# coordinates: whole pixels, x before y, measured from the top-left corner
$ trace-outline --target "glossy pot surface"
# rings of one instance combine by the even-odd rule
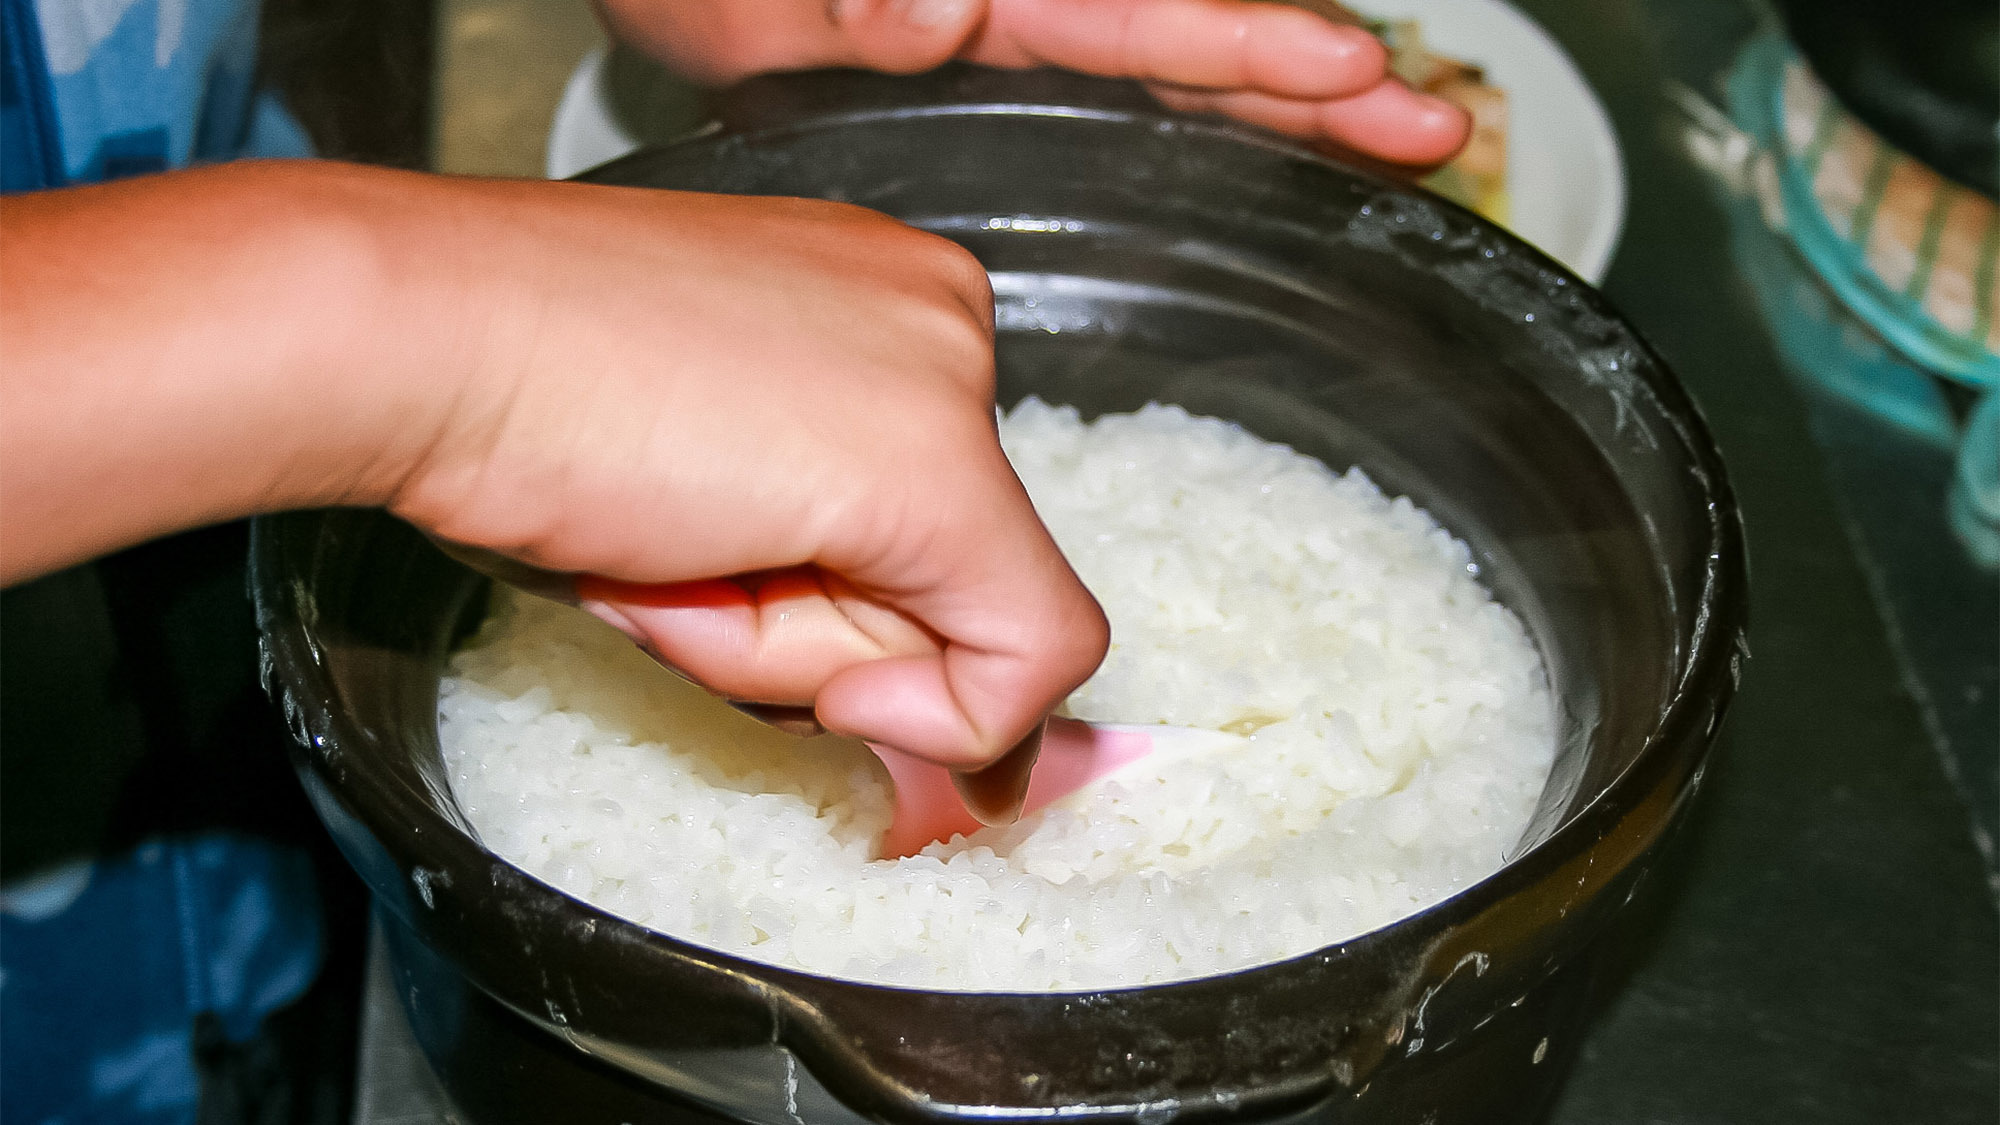
[[[456,1097],[478,1120],[679,1120],[704,1105],[771,1122],[861,1117],[908,1122],[1026,1118],[1502,1121],[1536,1113],[1574,1043],[1590,948],[1692,793],[1735,674],[1746,594],[1740,528],[1720,463],[1696,411],[1660,361],[1600,296],[1539,253],[1451,204],[1242,129],[1162,114],[1129,89],[1052,76],[954,70],[916,82],[821,74],[751,83],[726,104],[721,129],[587,173],[595,182],[842,199],[876,208],[964,243],[988,265],[996,291],[1002,400],[1033,393],[1098,414],[1165,400],[1223,417],[1341,467],[1359,462],[1392,494],[1408,494],[1471,543],[1484,575],[1542,646],[1562,708],[1562,742],[1550,785],[1519,852],[1497,875],[1403,922],[1288,962],[1175,985],[1075,994],[943,993],[864,986],[756,964],[644,930],[562,895],[485,852],[452,803],[437,751],[435,691],[446,651],[482,613],[484,584],[385,515],[350,511],[276,516],[257,527],[252,574],[272,682],[301,740],[303,772],[317,805],[376,895],[419,1037]]]

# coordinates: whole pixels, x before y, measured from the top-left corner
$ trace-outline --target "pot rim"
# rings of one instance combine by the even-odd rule
[[[730,135],[747,141],[904,116],[1045,116],[1143,124],[1211,134],[1312,162],[1339,176],[1356,177],[1381,192],[1411,196],[1496,232],[1517,252],[1568,281],[1578,299],[1628,332],[1647,361],[1638,370],[1700,483],[1707,510],[1706,566],[1686,655],[1665,706],[1640,749],[1624,769],[1538,843],[1509,858],[1500,869],[1420,911],[1309,953],[1222,973],[1158,983],[1065,991],[949,990],[869,983],[756,961],[657,931],[613,915],[529,876],[535,885],[607,922],[663,939],[680,950],[734,965],[863,987],[913,992],[1069,998],[1174,987],[1188,982],[1251,974],[1354,945],[1440,915],[1478,913],[1507,895],[1511,883],[1558,864],[1603,834],[1590,829],[1599,821],[1617,822],[1664,768],[1676,746],[1695,746],[1704,758],[1709,733],[1692,729],[1723,710],[1739,682],[1747,613],[1747,573],[1740,513],[1705,418],[1653,348],[1600,293],[1531,245],[1442,198],[1246,127],[1141,112],[997,102],[903,110],[858,110]],[[476,857],[507,864],[458,824],[427,804],[407,808],[399,793],[364,770],[329,771],[312,755],[314,768],[368,828],[421,856],[455,838],[471,849],[454,860]],[[281,565],[262,517],[253,523],[251,585],[263,638],[293,670],[319,662],[280,627],[282,615],[272,601]],[[351,728],[349,719],[286,691],[290,704],[308,710],[314,730]],[[614,169],[661,151],[648,149],[603,166]],[[693,144],[716,136],[705,132]]]
[[[449,794],[420,794],[387,773],[330,761],[327,746],[365,745],[369,735],[338,703],[334,686],[301,621],[290,563],[267,516],[253,525],[251,587],[266,656],[267,686],[285,707],[307,767],[341,805],[385,846],[403,872],[419,867],[448,870],[483,864],[510,871],[534,907],[562,911],[606,933],[715,974],[745,981],[793,1026],[813,1026],[819,1005],[836,995],[895,994],[1000,1001],[1045,1012],[1090,999],[1198,988],[1285,974],[1317,960],[1436,947],[1456,926],[1501,905],[1581,857],[1647,803],[1665,794],[1672,811],[1682,809],[1701,779],[1715,731],[1739,681],[1748,609],[1748,572],[1741,518],[1724,466],[1700,410],[1647,340],[1600,293],[1534,247],[1450,202],[1256,130],[1158,112],[995,101],[923,108],[867,108],[721,134],[705,132],[684,143],[751,142],[902,116],[1032,116],[1080,119],[1183,131],[1310,162],[1334,177],[1354,180],[1383,195],[1413,199],[1444,214],[1455,225],[1470,224],[1569,288],[1569,296],[1617,327],[1642,361],[1632,375],[1641,382],[1705,509],[1705,522],[1691,521],[1687,557],[1703,550],[1700,589],[1685,633],[1676,616],[1672,632],[1683,645],[1665,702],[1630,761],[1535,844],[1510,857],[1498,870],[1439,901],[1389,924],[1293,957],[1220,973],[1149,984],[1056,991],[941,989],[872,983],[773,965],[644,927],[568,895],[487,850],[472,833],[432,801],[450,801]],[[406,924],[426,929],[414,915],[405,878],[403,895],[377,895]],[[1634,842],[1630,857],[1642,856],[1666,829],[1670,815]],[[631,155],[581,177],[594,178],[677,147]],[[929,1104],[934,1112],[979,1112],[979,1108]],[[549,1026],[538,1012],[520,1011],[529,1020]],[[508,1003],[485,982],[472,978],[481,989]]]

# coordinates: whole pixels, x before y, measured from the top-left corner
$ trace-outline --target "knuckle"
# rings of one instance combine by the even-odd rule
[[[910,234],[910,252],[919,259],[926,271],[968,299],[967,304],[991,303],[991,287],[984,266],[972,252],[949,238],[914,227],[903,226]]]
[[[799,205],[824,209],[820,214],[837,224],[867,228],[850,233],[870,239],[884,273],[912,280],[917,286],[947,293],[974,315],[973,320],[990,323],[992,312],[992,287],[984,266],[968,249],[943,236],[919,229],[886,214],[857,205],[816,200],[798,200]]]
[[[1072,573],[1062,600],[1057,626],[1059,651],[1087,675],[1094,669],[1107,650],[1110,638],[1110,628],[1107,616],[1099,603]]]
[[[944,238],[913,230],[921,242],[915,244],[919,263],[909,276],[917,280],[912,309],[922,323],[932,361],[949,373],[956,387],[977,399],[982,420],[989,409],[995,383],[994,356],[994,316],[991,284],[982,265],[970,252]]]
[[[935,244],[932,256],[933,272],[943,292],[947,293],[964,315],[965,323],[976,332],[978,347],[990,353],[994,334],[994,301],[991,281],[982,263],[971,252],[951,241],[929,235]]]
[[[973,323],[960,313],[950,318],[935,356],[959,393],[951,397],[962,402],[957,408],[963,410],[969,406],[981,425],[991,427],[991,402],[997,381],[991,331],[982,324]]]
[[[993,294],[990,278],[983,264],[970,250],[950,240],[934,236],[940,245],[940,267],[972,307],[990,312]]]

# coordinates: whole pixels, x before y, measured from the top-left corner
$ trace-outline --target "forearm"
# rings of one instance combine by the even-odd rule
[[[211,169],[99,187],[8,198],[0,207],[0,582],[9,583],[170,531],[290,506],[384,502],[434,433],[452,396],[448,370],[420,371],[433,342],[409,330],[410,300],[396,249],[395,174],[320,164],[270,164]]]
[[[1007,463],[992,421],[992,298],[983,269],[964,249],[865,209],[832,203],[534,182],[465,180],[317,164],[236,167],[0,202],[0,489],[0,577],[13,581],[156,533],[247,513],[311,504],[380,504],[434,535],[548,569],[648,585],[787,571],[824,577],[821,613],[780,598],[769,615],[665,613],[644,639],[701,681],[758,701],[815,704],[826,726],[961,766],[989,762],[1027,735],[1103,656],[1104,617],[1068,568]],[[892,644],[898,631],[924,642],[917,654]]]

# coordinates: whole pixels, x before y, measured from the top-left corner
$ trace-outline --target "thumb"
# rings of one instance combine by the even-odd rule
[[[937,67],[957,55],[987,14],[987,0],[831,0],[829,10],[836,27],[849,44],[852,64],[892,74],[915,73]]]
[[[924,546],[912,557],[862,546],[867,558],[898,561],[840,568],[856,586],[921,623],[941,642],[933,652],[907,651],[842,667],[828,678],[815,699],[819,720],[829,729],[879,742],[961,770],[978,770],[1025,743],[1049,713],[1097,668],[1109,645],[1109,627],[1101,608],[1065,561],[995,442],[983,468],[969,450],[964,464],[971,470],[950,483],[935,482],[950,502],[937,506],[934,524],[913,539]]]
[[[581,607],[622,630],[654,658],[733,701],[788,705],[810,705],[826,681],[843,667],[893,656],[937,653],[943,643],[917,621],[860,593],[837,575],[809,565],[711,579],[660,584],[625,583],[596,575],[577,576],[574,592]]]

